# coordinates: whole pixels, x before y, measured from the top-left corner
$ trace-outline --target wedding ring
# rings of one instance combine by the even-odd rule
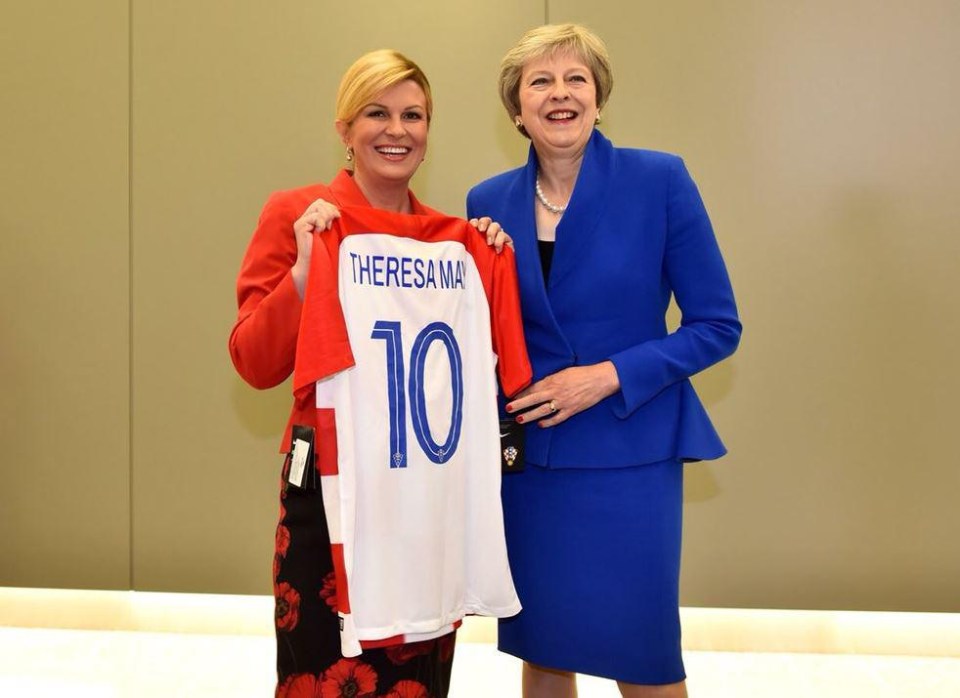
[[[558,408],[557,407],[554,400],[549,401],[549,407],[551,411],[552,412],[556,412]]]

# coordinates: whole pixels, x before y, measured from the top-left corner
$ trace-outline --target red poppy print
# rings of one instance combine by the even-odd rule
[[[428,640],[385,647],[384,652],[393,664],[398,665],[403,664],[418,656],[429,654],[435,646],[436,640]]]
[[[449,662],[452,660],[454,653],[456,637],[456,632],[452,632],[438,639],[440,659],[444,663]]]
[[[427,689],[422,683],[412,680],[402,680],[397,682],[389,692],[385,694],[383,698],[431,698]]]
[[[326,670],[321,678],[320,687],[320,698],[362,698],[375,696],[378,678],[374,669],[369,665],[352,658],[344,658]]]
[[[285,557],[290,545],[290,534],[289,529],[281,524],[277,526],[275,540],[275,550],[277,555],[281,557]]]
[[[319,593],[320,598],[325,601],[330,610],[337,613],[337,593],[335,577],[335,572],[332,571],[324,577],[322,587]]]
[[[300,596],[296,589],[292,588],[288,582],[282,582],[276,585],[275,592],[275,622],[278,631],[291,631],[296,627],[299,619],[299,614]]]
[[[275,698],[320,698],[320,683],[316,675],[310,674],[297,674],[291,676],[282,684],[277,687],[275,694]]]

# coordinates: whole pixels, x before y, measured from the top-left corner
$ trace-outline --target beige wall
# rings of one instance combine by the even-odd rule
[[[329,178],[343,160],[331,125],[333,92],[344,68],[364,50],[391,45],[419,60],[433,82],[437,105],[428,158],[414,184],[424,201],[456,214],[471,182],[522,162],[526,151],[499,108],[493,83],[499,58],[524,29],[544,21],[583,21],[606,38],[614,58],[616,85],[603,128],[617,143],[681,152],[701,186],[734,279],[746,330],[739,354],[695,380],[732,453],[722,461],[688,467],[683,602],[689,605],[894,609],[960,611],[959,467],[950,447],[960,376],[956,353],[960,299],[951,282],[960,260],[955,172],[960,168],[959,5],[951,2],[673,2],[544,2],[416,3],[389,14],[379,2],[253,4],[98,0],[79,9],[63,1],[0,9],[0,273],[0,584],[268,593],[279,459],[275,451],[288,406],[288,387],[258,394],[235,377],[224,347],[234,313],[234,276],[260,207],[271,190]]]
[[[381,2],[246,4],[203,3],[199,2],[135,3],[133,15],[133,220],[131,236],[133,241],[133,583],[136,588],[240,592],[269,592],[280,460],[276,451],[289,408],[289,386],[258,394],[235,375],[225,345],[236,312],[234,284],[241,257],[268,192],[330,178],[345,161],[333,127],[333,96],[343,71],[364,51],[391,45],[414,56],[436,85],[436,117],[426,165],[417,176],[416,189],[425,201],[459,214],[467,186],[485,173],[508,166],[513,158],[478,146],[465,151],[462,144],[492,139],[499,114],[493,100],[476,98],[474,85],[490,79],[515,30],[542,21],[542,5],[499,0],[462,12],[445,3],[422,3],[385,15]],[[459,38],[467,31],[490,51],[470,51]],[[458,152],[477,152],[475,170],[466,170]]]
[[[949,443],[958,416],[960,301],[954,278],[960,267],[957,190],[960,161],[960,82],[960,5],[952,2],[892,2],[585,3],[551,0],[550,21],[584,21],[608,40],[618,74],[607,128],[616,140],[682,153],[700,185],[729,263],[745,327],[741,348],[732,360],[696,379],[732,455],[722,461],[688,468],[683,602],[692,605],[960,610],[960,506],[960,462]]]
[[[129,584],[130,506],[129,370],[130,340],[128,163],[129,113],[128,3],[103,1],[88,6],[63,2],[3,3],[0,15],[0,379],[0,584],[121,588]]]

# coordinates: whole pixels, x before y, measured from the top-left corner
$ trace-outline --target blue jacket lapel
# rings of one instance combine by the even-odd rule
[[[535,379],[539,379],[571,364],[576,358],[569,342],[563,333],[555,317],[544,281],[537,237],[534,195],[538,164],[535,152],[531,145],[527,163],[505,193],[506,200],[518,202],[520,208],[513,208],[514,218],[506,229],[513,236],[518,268],[518,277],[523,303],[524,324],[529,343],[537,347],[537,359],[534,363]]]
[[[550,278],[550,289],[556,288],[587,256],[585,252],[596,243],[593,233],[606,207],[615,168],[615,152],[610,142],[595,128],[586,148],[583,160],[569,204],[557,227],[555,248]]]

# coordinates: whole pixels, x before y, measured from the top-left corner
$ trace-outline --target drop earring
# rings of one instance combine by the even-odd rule
[[[354,151],[352,147],[348,146],[346,149],[346,159],[348,162],[353,160],[354,158]]]

